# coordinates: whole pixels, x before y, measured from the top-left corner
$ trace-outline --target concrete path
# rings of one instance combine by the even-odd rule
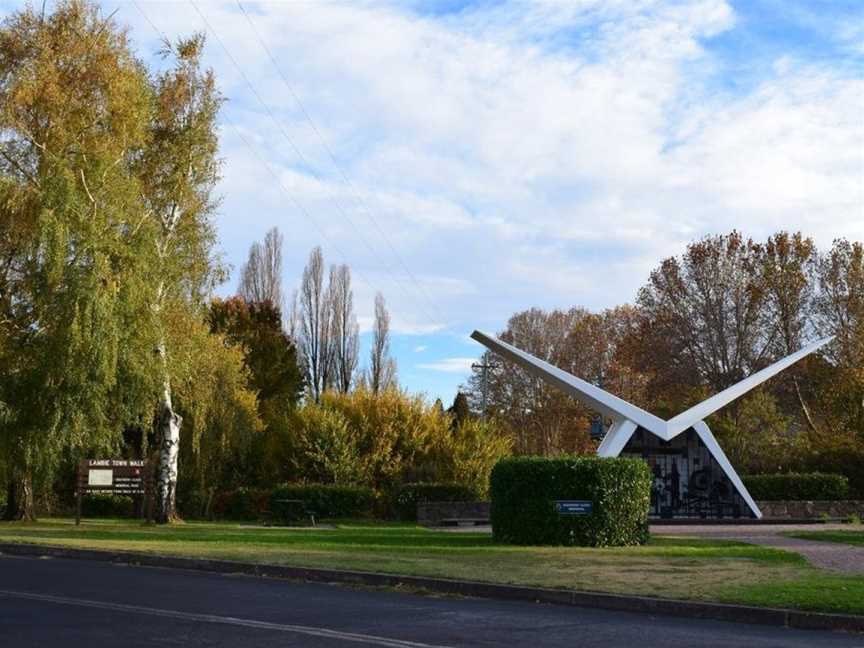
[[[735,540],[788,550],[802,555],[814,566],[847,574],[864,574],[864,547],[831,542],[814,541],[787,537],[781,534],[792,532],[805,531],[855,530],[855,527],[839,524],[817,524],[739,525],[655,525],[651,527],[652,534],[682,536],[692,536]]]
[[[309,584],[241,576],[230,576],[76,560],[0,557],[0,646],[22,648],[181,647],[273,648],[279,646],[322,648],[358,646],[387,646],[397,648],[441,648],[445,646],[560,648],[664,648],[671,646],[726,648],[840,648],[864,646],[864,637],[857,635],[571,607],[500,601],[423,596],[388,591],[358,590],[319,584]]]

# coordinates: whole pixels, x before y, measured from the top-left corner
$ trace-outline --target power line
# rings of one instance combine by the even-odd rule
[[[286,188],[281,179],[272,166],[257,150],[232,120],[223,114],[222,118],[231,128],[237,136],[249,150],[258,162],[262,164],[275,181],[278,187],[307,219],[313,224],[327,244],[332,247],[347,263],[349,257],[327,234],[325,230],[293,193]],[[166,34],[160,29],[154,23],[136,0],[132,0],[133,4],[152,29],[166,42],[170,42]],[[364,274],[357,270],[356,275],[374,292],[380,291]]]
[[[288,143],[301,162],[305,165],[311,174],[326,187],[326,182],[319,174],[315,172],[313,167],[291,137],[285,130],[267,103],[259,93],[217,32],[198,6],[195,0],[187,0],[202,20],[207,30],[211,32],[252,93],[263,108],[282,136]],[[331,200],[336,208],[352,228],[358,239],[362,242],[374,259],[378,256],[376,252],[343,207],[332,190],[329,190]],[[410,298],[417,299],[385,265],[385,271],[399,288]],[[434,322],[436,318],[432,316],[422,303],[416,302],[430,322]]]
[[[298,94],[281,69],[272,53],[240,0],[235,0],[237,4],[276,71],[300,109],[301,112],[329,157],[356,201],[362,208],[380,236],[384,241],[396,258],[399,264],[418,290],[433,308],[438,311],[439,316],[443,315],[441,311],[412,272],[388,237],[385,230],[380,227],[371,210],[346,173],[315,123]]]

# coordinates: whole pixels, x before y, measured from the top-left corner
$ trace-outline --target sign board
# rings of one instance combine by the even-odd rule
[[[584,516],[591,515],[593,511],[593,502],[589,500],[560,500],[555,502],[557,514],[565,516]]]
[[[94,493],[107,493],[135,497],[149,494],[152,487],[152,472],[147,463],[143,460],[109,459],[94,459],[80,461],[76,489],[77,508],[76,523],[80,523],[81,498],[83,494]]]
[[[88,474],[88,481],[87,479],[88,486],[113,486],[113,470],[109,469],[89,469]]]
[[[79,471],[79,488],[86,492],[105,492],[126,495],[137,495],[145,493],[146,462],[142,460],[131,460],[109,459],[107,460],[88,460],[82,461]]]

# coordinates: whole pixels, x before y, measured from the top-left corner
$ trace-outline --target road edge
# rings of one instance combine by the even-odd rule
[[[224,574],[239,574],[299,581],[395,588],[404,587],[438,593],[499,600],[519,601],[662,615],[716,620],[813,630],[825,630],[864,633],[864,616],[811,612],[789,609],[623,595],[607,593],[510,585],[442,578],[400,575],[371,572],[298,567],[272,564],[183,557],[133,552],[85,549],[26,543],[0,543],[0,555],[29,556],[92,560],[140,566],[190,570]]]

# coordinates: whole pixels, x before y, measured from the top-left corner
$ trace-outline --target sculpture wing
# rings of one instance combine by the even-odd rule
[[[531,374],[561,389],[589,407],[616,421],[628,419],[642,427],[662,436],[666,429],[666,422],[640,408],[523,351],[504,342],[475,330],[471,337],[496,353],[520,366]]]
[[[798,351],[780,360],[697,405],[674,417],[667,422],[667,435],[671,438],[712,414],[724,406],[758,386],[784,369],[790,366],[830,342],[834,337],[829,337],[814,342],[804,347]]]

